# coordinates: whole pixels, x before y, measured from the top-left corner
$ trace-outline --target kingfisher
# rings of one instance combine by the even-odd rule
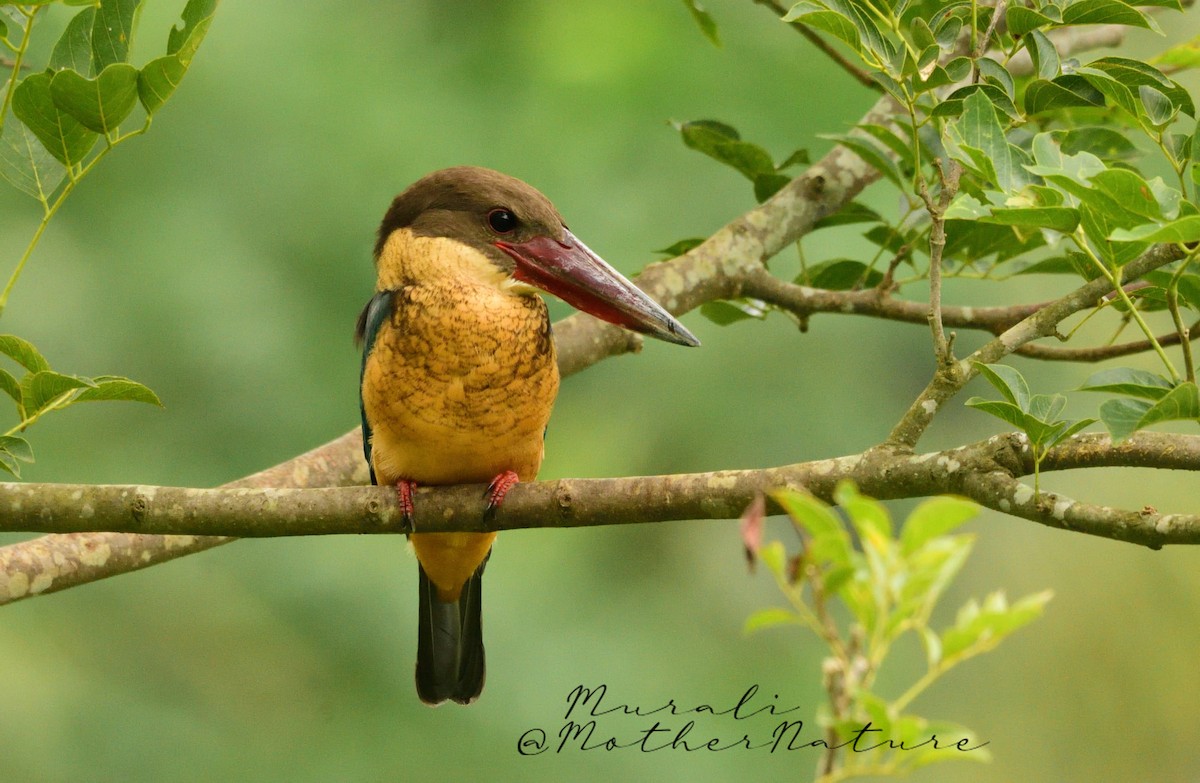
[[[697,346],[700,342],[675,318],[591,250],[571,232],[550,200],[528,184],[490,169],[464,166],[439,170],[420,179],[395,198],[379,226],[374,252],[377,279],[374,293],[358,319],[356,335],[363,348],[359,395],[364,449],[373,484],[395,486],[402,514],[412,530],[414,489],[419,485],[486,484],[487,515],[493,514],[515,483],[534,480],[543,458],[545,432],[560,382],[547,306],[537,292],[545,291],[605,321],[676,344]],[[409,537],[419,565],[419,616],[416,685],[420,700],[433,706],[448,700],[467,705],[480,695],[486,674],[481,625],[481,579],[496,533],[412,533]]]

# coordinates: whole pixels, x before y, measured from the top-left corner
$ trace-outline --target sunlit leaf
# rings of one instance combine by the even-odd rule
[[[99,376],[89,380],[94,384],[87,388],[82,389],[74,399],[75,402],[96,401],[131,401],[155,405],[161,407],[162,403],[158,396],[150,389],[142,384],[120,376]]]
[[[768,628],[784,625],[794,625],[801,624],[799,617],[790,610],[782,608],[767,608],[755,612],[747,618],[743,628],[743,633],[748,634]]]
[[[34,373],[49,369],[49,364],[39,351],[30,342],[14,335],[0,335],[0,353],[7,356],[15,361],[27,370]]]

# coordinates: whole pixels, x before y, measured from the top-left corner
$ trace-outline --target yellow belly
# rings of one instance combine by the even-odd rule
[[[543,437],[557,390],[559,378],[544,305],[540,299],[516,296],[493,289],[486,291],[421,287],[406,291],[393,319],[382,327],[365,367],[362,393],[365,413],[372,429],[372,462],[379,484],[393,484],[403,478],[424,485],[483,483],[510,469],[523,481],[535,479],[543,456]],[[443,600],[455,600],[463,584],[486,558],[495,534],[413,534],[415,553]]]

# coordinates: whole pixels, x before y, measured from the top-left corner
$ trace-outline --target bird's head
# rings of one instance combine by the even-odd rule
[[[445,238],[482,253],[499,286],[517,295],[532,293],[535,288],[549,293],[598,318],[663,340],[684,345],[699,345],[699,341],[668,312],[588,248],[568,230],[556,208],[544,195],[524,182],[492,170],[475,167],[456,167],[436,171],[417,181],[394,200],[380,227],[374,254],[382,277],[390,260],[387,248],[394,234],[401,231],[414,238]]]

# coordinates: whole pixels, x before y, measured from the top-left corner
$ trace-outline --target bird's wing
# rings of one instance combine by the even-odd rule
[[[375,294],[369,301],[358,318],[356,329],[356,339],[362,346],[362,358],[359,389],[361,421],[364,453],[369,469],[372,485],[377,483],[371,459],[371,429],[366,414],[362,398],[362,384],[368,359],[381,326],[392,314],[394,307],[394,291],[382,291]]]

